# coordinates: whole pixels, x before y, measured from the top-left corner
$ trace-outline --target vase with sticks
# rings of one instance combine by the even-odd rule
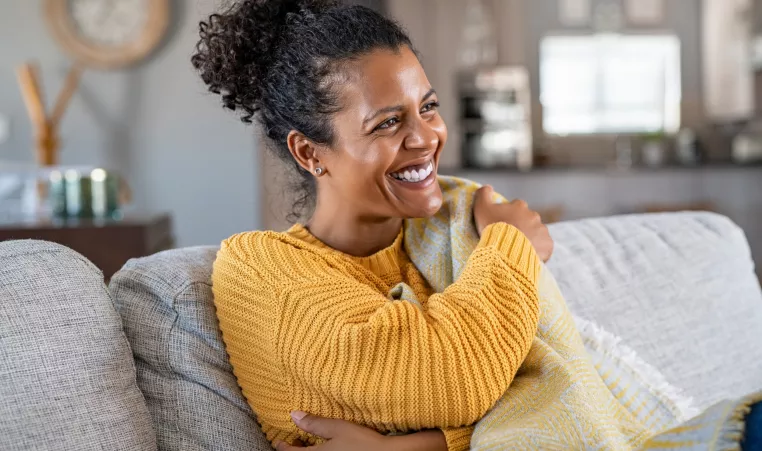
[[[82,71],[78,65],[73,65],[68,72],[63,87],[57,97],[52,109],[49,113],[45,105],[45,100],[38,68],[34,63],[26,63],[19,66],[16,71],[22,95],[34,132],[34,151],[35,159],[38,169],[35,184],[30,186],[29,197],[25,209],[29,214],[39,215],[43,206],[43,200],[48,198],[48,182],[41,178],[42,173],[47,172],[59,164],[60,135],[59,131],[62,118],[73,95],[77,88]]]
[[[73,65],[68,72],[63,86],[50,113],[46,111],[44,96],[37,66],[33,63],[25,63],[17,68],[17,76],[23,97],[35,134],[35,156],[37,164],[41,167],[48,167],[57,165],[59,160],[58,155],[60,144],[59,126],[70,101],[78,85],[82,70],[79,65]]]

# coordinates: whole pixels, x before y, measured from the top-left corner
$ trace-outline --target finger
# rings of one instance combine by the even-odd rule
[[[528,206],[527,202],[521,199],[516,199],[511,202],[511,203],[522,208],[528,208]]]
[[[551,236],[548,250],[547,255],[545,262],[547,263],[551,258],[554,252],[555,248],[555,243]]]
[[[492,203],[492,197],[494,190],[491,185],[485,185],[478,189],[475,194],[475,203]]]
[[[277,441],[274,445],[275,449],[278,451],[298,451],[304,448],[303,446],[298,446],[290,445],[286,443],[281,441]]]
[[[347,427],[350,423],[341,420],[325,418],[312,415],[299,411],[295,411],[290,413],[294,422],[300,429],[304,431],[325,439],[331,439],[341,432],[342,429]]]

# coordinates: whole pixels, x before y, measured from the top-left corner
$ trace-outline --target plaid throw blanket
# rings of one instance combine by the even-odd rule
[[[699,449],[703,450],[739,449],[744,427],[744,417],[754,403],[762,400],[762,393],[737,401],[721,403],[684,424],[685,410],[626,365],[601,350],[587,349],[552,275],[544,267],[539,283],[541,310],[538,332],[529,354],[512,383],[487,415],[477,423],[471,442],[473,450],[526,449],[560,450],[575,449]],[[444,197],[444,206],[433,218],[406,220],[404,249],[436,292],[441,292],[457,279],[479,238],[472,219],[473,197],[479,185],[462,179],[439,177]],[[506,201],[498,196],[495,201]]]

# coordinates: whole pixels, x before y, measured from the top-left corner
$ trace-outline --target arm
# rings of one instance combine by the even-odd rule
[[[424,310],[410,302],[392,302],[369,285],[359,284],[354,276],[322,268],[312,277],[284,287],[283,331],[278,347],[290,376],[306,381],[318,393],[329,393],[344,405],[376,414],[380,422],[419,424],[417,428],[469,425],[480,419],[508,387],[526,356],[536,332],[539,311],[536,282],[539,265],[534,249],[521,232],[506,224],[495,224],[486,230],[458,280],[443,292],[430,296]],[[348,390],[356,384],[363,386],[364,390]]]
[[[394,443],[394,447],[388,448],[403,451],[447,451],[449,448],[444,434],[439,430],[430,430],[416,433],[405,436],[397,437],[399,440]]]
[[[431,296],[423,309],[409,302],[391,302],[335,256],[322,254],[303,266],[305,250],[262,234],[250,235],[252,242],[230,244],[221,251],[215,266],[214,284],[219,318],[233,366],[251,363],[250,351],[273,346],[294,392],[288,394],[288,398],[312,404],[293,406],[319,415],[341,411],[342,418],[382,430],[395,425],[415,430],[468,425],[478,421],[510,385],[535,336],[538,319],[537,277],[540,263],[528,239],[513,226],[501,223],[487,227],[460,278],[443,292]],[[278,310],[275,325],[259,320],[259,327],[276,328],[268,336],[277,337],[271,345],[245,330],[232,310],[246,309],[248,305],[270,305]],[[279,417],[267,418],[264,409],[256,409],[264,426],[281,422],[280,429],[289,427]],[[239,377],[239,382],[247,394],[247,379]],[[270,266],[265,274],[263,262]]]
[[[384,436],[373,430],[342,420],[319,417],[301,412],[291,412],[295,423],[301,430],[326,439],[326,443],[320,445],[319,449],[326,451],[340,451],[361,449],[365,451],[447,451],[448,447],[443,433],[439,430],[428,430],[401,436]],[[304,444],[300,441],[296,441],[293,445],[282,442],[275,442],[276,451],[297,451],[304,448]]]

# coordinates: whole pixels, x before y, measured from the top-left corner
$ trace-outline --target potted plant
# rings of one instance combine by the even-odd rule
[[[641,151],[643,164],[650,166],[659,166],[664,165],[666,153],[666,137],[663,131],[660,130],[644,134],[641,137],[642,147]]]

